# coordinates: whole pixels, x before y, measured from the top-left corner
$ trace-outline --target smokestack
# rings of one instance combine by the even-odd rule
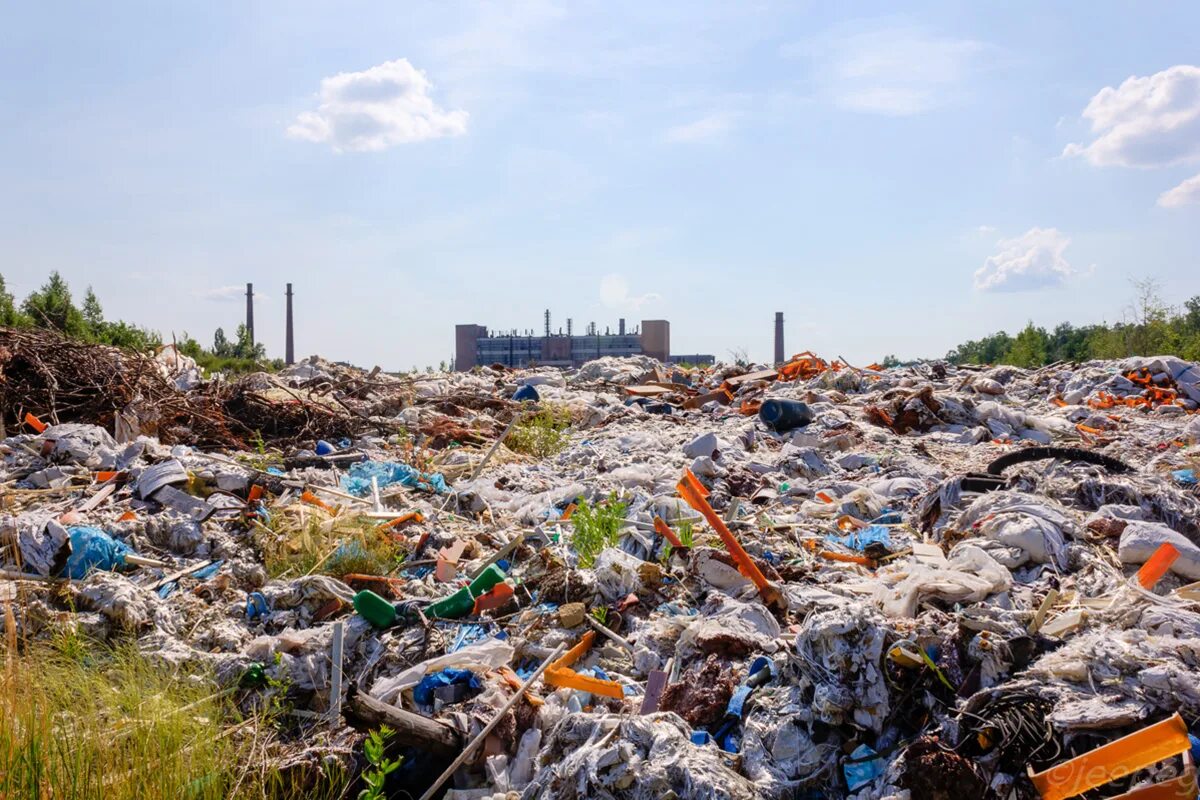
[[[619,335],[624,336],[626,332],[625,319],[620,317],[619,322]]]
[[[286,283],[286,326],[285,349],[285,362],[288,366],[294,364],[294,339],[293,316],[293,292],[291,283]]]
[[[253,295],[253,284],[248,282],[246,285],[246,326],[248,331],[251,347],[255,343],[254,320]]]
[[[546,309],[544,314],[545,324],[545,337],[551,337],[551,313],[549,309]]]
[[[786,358],[785,354],[784,337],[784,321],[783,312],[776,312],[775,317],[774,358],[776,365],[783,364]]]

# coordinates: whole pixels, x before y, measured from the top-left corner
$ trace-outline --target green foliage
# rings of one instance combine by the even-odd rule
[[[385,756],[386,742],[396,733],[389,726],[381,725],[379,729],[370,731],[364,742],[364,753],[370,766],[361,776],[368,787],[360,792],[358,800],[381,800],[385,797],[384,786],[388,775],[400,767],[404,758],[389,759]]]
[[[566,406],[547,404],[535,413],[527,414],[513,427],[505,441],[506,445],[515,452],[533,456],[539,458],[545,458],[556,454],[565,448],[568,442],[566,431],[571,423],[570,410]]]
[[[0,273],[0,327],[15,327],[29,324],[27,320],[21,315],[16,306],[13,295],[7,289],[4,277]]]
[[[616,546],[627,507],[626,503],[620,501],[614,491],[607,500],[595,505],[582,499],[570,520],[574,527],[571,543],[579,557],[578,566],[586,569],[594,566],[596,558],[604,548]]]
[[[1005,363],[1026,368],[1036,367],[1046,364],[1049,338],[1044,329],[1038,328],[1030,321],[1027,325],[1018,335],[1004,358]]]
[[[22,309],[36,327],[51,328],[76,338],[88,338],[88,329],[82,313],[74,304],[68,284],[56,270],[50,276],[46,284],[29,295],[22,304]]]
[[[1119,359],[1131,356],[1175,355],[1188,360],[1200,360],[1200,295],[1184,301],[1182,309],[1173,309],[1162,300],[1153,280],[1134,281],[1135,299],[1126,310],[1123,322],[1076,327],[1066,322],[1057,325],[1051,333],[1030,323],[1015,339],[1002,331],[979,340],[968,341],[947,353],[946,360],[961,364],[1011,364],[1024,367],[1036,367],[1061,361],[1078,362],[1094,359]]]
[[[93,338],[98,338],[102,331],[105,321],[101,305],[91,286],[87,287],[81,312],[85,323]]]

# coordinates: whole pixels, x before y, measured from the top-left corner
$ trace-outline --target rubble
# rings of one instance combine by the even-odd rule
[[[204,664],[248,712],[283,685],[291,707],[338,742],[388,723],[407,765],[388,780],[396,795],[549,800],[580,798],[1030,798],[1061,791],[1054,767],[1159,723],[1175,736],[1159,760],[1074,781],[1097,798],[1188,776],[1182,725],[1200,715],[1200,569],[1200,367],[1168,357],[981,370],[942,364],[862,369],[804,352],[784,365],[680,370],[645,357],[598,359],[577,370],[477,368],[471,372],[396,377],[310,359],[276,373],[207,380],[174,349],[146,357],[25,330],[0,332],[0,562],[20,638],[45,638],[67,629],[136,644],[163,665]],[[321,758],[312,732],[296,734],[297,758]]]

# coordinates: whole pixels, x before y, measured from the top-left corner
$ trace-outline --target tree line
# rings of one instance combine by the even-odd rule
[[[159,332],[125,322],[106,319],[101,304],[91,286],[87,287],[81,304],[76,305],[68,283],[56,272],[52,272],[45,283],[19,303],[7,289],[4,276],[0,273],[0,327],[50,329],[79,340],[140,351],[147,351],[163,346],[163,340]],[[239,372],[282,367],[282,360],[267,360],[264,346],[251,340],[249,331],[244,324],[239,324],[231,340],[220,327],[214,333],[212,346],[206,348],[185,332],[175,342],[182,353],[196,360],[200,366],[210,371],[226,371]]]
[[[1200,361],[1200,296],[1195,296],[1184,302],[1182,307],[1173,307],[1163,301],[1157,284],[1151,280],[1134,281],[1136,299],[1126,310],[1122,322],[1076,326],[1064,321],[1051,330],[1036,326],[1031,322],[1014,337],[1003,331],[961,344],[945,355],[948,361],[959,364],[1007,364],[1029,368],[1063,361],[1080,362],[1095,359],[1117,359],[1131,356],[1174,355],[1189,361]]]

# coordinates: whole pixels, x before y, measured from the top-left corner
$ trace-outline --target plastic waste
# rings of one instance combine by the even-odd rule
[[[517,388],[512,397],[513,401],[531,401],[536,402],[540,400],[540,396],[537,390],[533,385],[525,384]]]
[[[778,432],[784,432],[808,425],[813,421],[813,415],[811,409],[806,403],[787,399],[772,398],[764,401],[759,412],[759,418],[768,427]]]
[[[467,586],[460,589],[448,597],[436,602],[428,607],[425,612],[428,617],[433,618],[456,619],[471,614],[474,609],[476,599],[485,594],[505,579],[505,572],[496,565],[490,565]]]
[[[379,595],[369,590],[363,590],[354,595],[353,604],[356,612],[375,627],[381,629],[387,628],[394,624],[397,617],[396,609],[391,603]]]
[[[341,486],[344,491],[357,496],[366,496],[371,490],[372,477],[376,478],[380,488],[399,483],[404,486],[445,494],[450,491],[441,473],[424,473],[406,464],[395,462],[361,461],[351,465],[347,474],[341,478]]]
[[[318,440],[313,451],[318,455],[323,456],[333,454],[337,449],[334,445],[324,440]]]
[[[74,579],[83,579],[91,570],[113,571],[126,566],[125,556],[136,554],[127,544],[115,539],[103,530],[93,527],[70,527],[69,531],[71,546],[71,553],[63,573],[67,577]]]

